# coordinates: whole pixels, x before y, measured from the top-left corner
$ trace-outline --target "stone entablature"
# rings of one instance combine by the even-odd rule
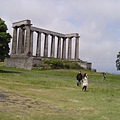
[[[14,27],[18,27],[22,26],[31,25],[31,21],[29,20],[22,20],[24,21],[14,22],[12,26],[14,29]]]

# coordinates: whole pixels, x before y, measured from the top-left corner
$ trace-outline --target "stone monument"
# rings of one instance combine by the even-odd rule
[[[13,33],[12,44],[12,48],[10,58],[6,58],[4,62],[5,67],[6,66],[20,68],[31,70],[33,66],[40,66],[42,57],[43,58],[54,58],[63,59],[67,59],[72,60],[70,59],[78,60],[79,58],[79,37],[80,37],[78,33],[66,34],[64,34],[56,32],[35,27],[33,27],[30,20],[22,20],[24,21],[14,22],[13,25]],[[35,46],[33,46],[34,40],[34,33],[38,34],[37,35],[37,42]],[[41,46],[42,40],[42,39],[41,35],[44,35],[44,45],[43,50]],[[74,47],[75,49],[72,48],[73,39],[74,37],[74,42],[75,46]],[[34,47],[36,48],[35,55],[33,55],[33,51]],[[49,40],[52,42],[49,45]],[[48,57],[48,53],[49,51],[50,55]],[[56,43],[55,41],[57,41],[57,45]],[[72,59],[72,55],[73,53],[73,57]],[[50,39],[48,38],[52,38]],[[56,56],[55,54],[56,52]]]

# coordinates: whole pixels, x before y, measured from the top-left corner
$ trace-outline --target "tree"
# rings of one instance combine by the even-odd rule
[[[120,51],[117,55],[116,66],[118,71],[119,69],[120,71]]]
[[[8,32],[7,34],[7,30],[8,30],[6,25],[5,22],[6,21],[3,21],[0,17],[0,60],[3,61],[4,61],[5,58],[9,57],[9,49],[10,51],[9,45],[11,37],[11,36]]]

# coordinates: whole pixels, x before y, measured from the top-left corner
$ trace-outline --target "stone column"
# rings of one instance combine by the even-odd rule
[[[70,59],[71,59],[71,55],[72,45],[71,47],[72,43],[72,38],[68,38],[68,54],[67,58]]]
[[[16,54],[17,44],[17,27],[14,27],[13,29],[13,33],[12,46],[12,51],[11,52],[12,54]]]
[[[61,56],[61,37],[58,36],[58,40],[57,51],[57,58],[60,58]]]
[[[31,31],[30,36],[30,52],[32,56],[33,54],[33,31]]]
[[[19,31],[18,42],[18,54],[21,54],[23,50],[21,49],[25,48],[23,46],[23,28],[21,27],[19,27]]]
[[[56,36],[52,35],[51,44],[51,53],[50,57],[53,57],[54,59],[55,55],[55,37]]]
[[[44,45],[44,55],[42,56],[47,57],[48,57],[48,34],[45,34],[45,38]]]
[[[63,42],[62,49],[62,58],[65,59],[66,59],[66,38],[63,38]]]
[[[25,33],[25,29],[22,28],[22,44],[21,49],[21,53],[24,53],[24,43],[25,39],[24,41]]]
[[[41,33],[38,32],[37,41],[36,56],[40,56],[41,54]]]
[[[30,51],[30,28],[31,24],[29,24],[25,26],[26,30],[26,35],[25,48],[24,54],[27,55]]]
[[[79,59],[79,37],[81,36],[76,36],[76,40],[75,47],[75,59]]]

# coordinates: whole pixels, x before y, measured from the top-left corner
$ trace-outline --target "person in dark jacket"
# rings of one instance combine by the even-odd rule
[[[80,86],[81,84],[82,79],[82,75],[81,71],[77,73],[79,74],[76,75],[77,82],[77,86]]]

